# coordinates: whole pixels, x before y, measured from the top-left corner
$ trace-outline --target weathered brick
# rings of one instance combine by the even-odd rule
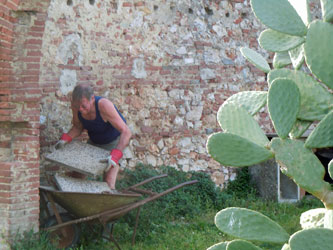
[[[11,186],[7,184],[1,183],[0,181],[0,189],[3,191],[10,191],[11,190]]]
[[[2,198],[0,193],[0,204],[10,204],[11,203],[11,199],[7,198]]]
[[[43,57],[42,56],[42,52],[40,51],[28,51],[27,56]]]
[[[11,12],[10,8],[7,7],[9,6],[2,5],[0,5],[0,13],[3,13],[7,15],[10,15],[10,10]]]
[[[7,29],[12,30],[14,26],[12,25],[14,24],[5,19],[0,19],[0,26],[6,27]]]
[[[27,56],[19,59],[23,62],[29,63],[40,62],[40,58],[38,57]]]
[[[7,0],[6,5],[6,6],[12,10],[17,10],[18,6],[18,5],[14,3],[10,0]]]
[[[145,6],[145,1],[139,1],[135,3],[134,4],[135,7],[140,7]]]
[[[32,32],[43,32],[44,31],[44,27],[42,26],[40,26],[36,27],[38,26],[34,26],[29,30]]]
[[[12,64],[10,62],[6,62],[2,61],[0,63],[0,68],[12,68]]]
[[[130,2],[123,2],[122,6],[125,7],[132,7],[132,3]]]
[[[20,2],[20,0],[8,0],[6,1],[10,1],[14,4],[18,5]]]
[[[38,63],[28,63],[26,64],[27,66],[28,71],[30,69],[40,69],[40,64]]]
[[[4,53],[1,53],[0,56],[0,60],[9,61],[13,60],[12,59],[12,56]]]
[[[0,190],[0,198],[10,198],[11,196],[11,192],[6,191],[4,190]]]

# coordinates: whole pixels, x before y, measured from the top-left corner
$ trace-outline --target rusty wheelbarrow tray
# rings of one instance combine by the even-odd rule
[[[134,246],[136,231],[138,225],[139,215],[141,206],[147,203],[155,200],[167,194],[185,186],[197,183],[197,180],[194,180],[182,183],[168,189],[160,193],[153,192],[139,188],[140,186],[157,179],[168,176],[165,174],[150,178],[123,190],[119,194],[89,193],[83,193],[59,191],[49,187],[40,187],[42,202],[46,203],[45,196],[50,203],[58,224],[43,228],[43,230],[52,231],[58,231],[57,235],[60,237],[60,241],[64,239],[60,247],[67,247],[69,234],[73,233],[73,230],[64,230],[67,228],[76,224],[89,221],[98,221],[103,225],[105,229],[108,222],[113,222],[136,208],[137,210],[136,220],[132,238],[132,243]],[[63,222],[55,203],[57,203],[75,217],[72,220],[64,221]],[[112,230],[110,231],[110,240],[120,249],[118,244],[113,237]],[[142,194],[149,196],[141,200]],[[50,216],[48,209],[47,211],[48,215]]]

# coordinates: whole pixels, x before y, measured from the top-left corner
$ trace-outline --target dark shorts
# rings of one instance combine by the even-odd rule
[[[105,149],[110,151],[115,148],[116,148],[116,147],[118,144],[120,137],[119,135],[115,140],[110,143],[106,144],[99,144],[93,143],[89,138],[87,142],[87,143],[91,145]]]

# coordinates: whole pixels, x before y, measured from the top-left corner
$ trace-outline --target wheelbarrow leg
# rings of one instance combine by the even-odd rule
[[[104,237],[104,232],[102,236],[102,237],[107,239],[113,242],[119,250],[121,250],[120,246],[119,245],[113,236],[113,231],[114,223],[110,222],[111,223],[111,227],[110,231],[107,225],[109,223],[103,223],[104,230],[106,233],[107,231],[109,236],[108,239],[105,235]]]
[[[119,250],[121,250],[120,246],[119,245],[115,239],[114,238],[112,234],[110,234],[110,238],[111,240],[116,246]]]
[[[139,218],[141,207],[142,206],[138,207],[136,216],[136,220],[133,234],[132,239],[132,246],[134,246],[135,242],[136,232],[138,224]]]
[[[48,208],[48,207],[45,196],[44,192],[40,192],[40,198],[41,204],[44,208],[46,212],[46,214],[48,218],[51,217],[51,214]]]
[[[63,223],[60,215],[57,209],[54,201],[51,195],[47,192],[46,194],[48,199],[50,202],[55,215],[56,219],[58,223],[58,224],[62,224]],[[65,229],[63,228],[61,228],[61,231],[64,237],[67,237],[67,233]]]

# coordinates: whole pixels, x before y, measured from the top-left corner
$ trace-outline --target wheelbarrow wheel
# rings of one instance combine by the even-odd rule
[[[66,249],[72,248],[78,244],[79,243],[81,231],[79,226],[76,224],[70,224],[72,225],[65,226],[54,230],[49,233],[49,237],[52,243],[54,243],[57,248]],[[53,216],[48,218],[43,227],[46,228],[53,226],[58,224],[58,223],[55,216]],[[68,214],[67,213],[64,213],[60,214],[62,222],[66,222],[74,220],[74,218]],[[64,232],[65,234],[67,236],[64,236]]]

